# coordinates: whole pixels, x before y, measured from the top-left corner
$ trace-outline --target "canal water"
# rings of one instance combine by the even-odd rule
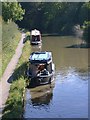
[[[81,42],[81,40],[71,36],[72,37],[67,37],[49,36],[47,37],[43,37],[42,40],[42,46],[32,46],[32,51],[51,51],[53,55],[53,61],[55,65],[55,69],[54,82],[50,85],[46,85],[40,86],[33,88],[26,89],[25,102],[24,114],[24,118],[88,118],[88,79],[89,75],[88,66],[88,49],[84,48],[79,48],[78,46]],[[77,46],[77,48],[73,47],[76,46]]]

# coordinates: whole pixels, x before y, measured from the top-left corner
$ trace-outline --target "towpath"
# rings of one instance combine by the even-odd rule
[[[11,85],[8,81],[11,77],[13,72],[14,72],[15,69],[19,59],[22,53],[22,49],[24,45],[23,42],[24,37],[25,39],[25,33],[22,33],[21,39],[16,49],[15,53],[12,58],[8,65],[7,66],[7,67],[1,79],[0,84],[0,119],[2,116],[2,112],[5,106],[5,104],[9,94],[10,86]]]

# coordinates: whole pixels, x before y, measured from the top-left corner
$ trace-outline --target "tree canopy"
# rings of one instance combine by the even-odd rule
[[[23,18],[23,16],[25,12],[21,7],[21,5],[17,2],[3,2],[2,5],[2,16],[5,22],[6,21],[7,22],[11,20],[13,21],[22,20]]]
[[[3,3],[2,4],[2,15],[5,22],[6,20],[6,22],[10,20],[14,21],[20,26],[18,27],[24,28],[30,30],[34,29],[35,28],[39,29],[42,33],[58,33],[64,35],[70,35],[73,33],[72,30],[73,29],[75,25],[80,25],[81,28],[83,28],[82,26],[84,26],[84,33],[85,31],[84,38],[85,39],[89,39],[85,36],[88,36],[87,31],[88,31],[88,27],[90,22],[90,2],[19,2],[21,3],[15,2],[5,2]]]
[[[22,2],[20,3],[23,9],[25,9],[25,13],[24,18],[21,22],[17,22],[20,26],[30,30],[34,28],[36,28],[40,30],[45,33],[57,33],[66,34],[70,34],[72,33],[72,29],[75,24],[79,24],[81,27],[85,21],[89,21],[88,18],[88,11],[90,7],[90,3],[78,2],[32,2],[24,3]]]

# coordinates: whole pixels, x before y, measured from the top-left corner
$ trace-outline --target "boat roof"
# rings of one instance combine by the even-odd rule
[[[52,53],[50,52],[34,52],[30,55],[29,60],[31,63],[37,63],[35,64],[40,63],[48,63],[52,61]]]
[[[31,35],[38,36],[36,35],[40,35],[40,31],[35,29],[31,31]]]

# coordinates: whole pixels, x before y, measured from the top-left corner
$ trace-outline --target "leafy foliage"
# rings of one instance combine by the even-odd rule
[[[83,23],[85,23],[85,21],[90,21],[90,2],[58,2],[40,2],[36,3],[32,2],[30,3],[20,3],[23,9],[25,9],[26,13],[25,11],[24,19],[20,22],[19,21],[17,22],[19,26],[25,28],[29,30],[31,30],[35,28],[39,29],[41,32],[46,33],[58,33],[64,35],[69,35],[73,34],[73,32],[72,30],[74,26],[78,24],[81,28],[83,25],[87,26]],[[85,31],[85,36],[89,36],[88,35],[86,31],[88,31],[87,28],[83,31]],[[86,37],[84,37],[86,41],[87,43]]]
[[[90,30],[90,2],[86,3],[82,6],[82,8],[83,12],[82,10],[83,16],[82,14],[83,18],[83,24],[84,32],[83,37],[86,42],[89,48],[90,46],[90,40],[89,36],[90,36],[89,34]]]
[[[11,2],[13,3],[3,3],[2,8],[3,6],[3,9],[2,14],[5,21],[12,20],[16,22],[19,26],[19,27],[27,29],[31,31],[32,29],[36,28],[40,30],[41,32],[46,33],[58,33],[62,35],[70,35],[74,32],[72,30],[74,26],[78,24],[81,28],[83,24],[84,26],[84,22],[86,21],[90,21],[90,2],[27,2],[15,3]],[[21,21],[18,21],[19,20]],[[86,34],[87,36],[87,33]]]
[[[90,26],[90,21],[85,21],[84,24],[84,37],[83,35],[84,40],[88,43],[88,47],[90,47],[90,39],[89,41],[90,37],[89,39]]]
[[[8,22],[10,20],[14,21],[18,20],[22,20],[23,18],[23,14],[24,16],[25,11],[22,9],[20,4],[16,2],[3,2],[2,5],[2,14],[4,21]]]

